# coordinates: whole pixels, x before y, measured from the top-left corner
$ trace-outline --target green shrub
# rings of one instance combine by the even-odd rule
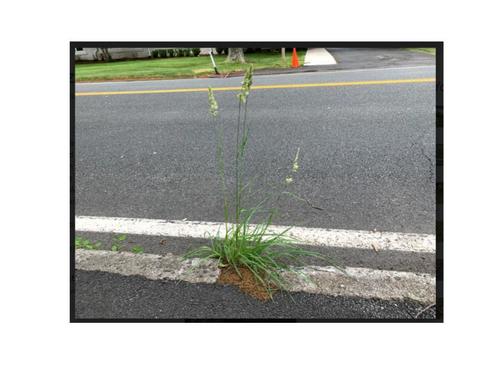
[[[161,58],[165,58],[167,57],[167,53],[166,49],[160,49],[159,52],[159,57]]]
[[[259,52],[263,49],[259,48],[248,48],[244,49],[244,52],[247,53],[252,53]]]
[[[217,54],[222,55],[222,54],[226,54],[227,56],[228,50],[227,48],[216,48],[216,50]]]
[[[159,50],[156,49],[151,52],[153,53],[151,53],[153,58],[158,58],[159,56]]]
[[[192,52],[194,57],[199,56],[201,49],[199,48],[192,48]]]

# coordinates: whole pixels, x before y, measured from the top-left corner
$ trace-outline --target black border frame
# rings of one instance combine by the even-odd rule
[[[144,322],[237,322],[282,323],[299,322],[303,323],[326,322],[344,322],[367,323],[380,322],[403,323],[440,323],[444,322],[443,247],[443,211],[444,207],[443,194],[444,190],[443,179],[443,122],[444,118],[443,97],[443,65],[444,43],[433,41],[414,41],[408,42],[394,41],[372,42],[365,41],[349,42],[279,42],[275,41],[255,42],[168,42],[132,42],[116,41],[112,42],[80,41],[71,41],[70,46],[70,221],[70,322]],[[75,72],[75,48],[105,47],[110,48],[128,47],[134,48],[201,47],[214,47],[241,47],[256,48],[260,47],[275,48],[346,47],[369,48],[436,48],[436,54],[436,217],[436,318],[423,320],[411,319],[96,319],[79,319],[75,317],[75,249],[74,245],[75,233]]]

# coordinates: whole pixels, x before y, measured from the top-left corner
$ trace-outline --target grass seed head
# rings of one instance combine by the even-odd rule
[[[213,90],[210,88],[208,88],[208,96],[210,108],[209,110],[211,115],[215,118],[218,114],[218,104],[213,93]]]
[[[298,159],[299,158],[300,146],[297,150],[297,152],[293,162],[292,169],[293,172],[297,172],[299,168]]]
[[[251,64],[247,70],[246,70],[240,93],[237,95],[241,103],[245,103],[248,96],[250,92],[250,89],[253,82],[253,67]]]

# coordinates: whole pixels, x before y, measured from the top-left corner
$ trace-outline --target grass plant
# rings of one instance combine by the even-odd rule
[[[250,270],[256,280],[266,288],[270,294],[276,288],[282,289],[286,287],[286,282],[283,276],[283,271],[292,271],[296,269],[293,265],[302,264],[305,257],[319,258],[341,269],[332,259],[314,251],[306,250],[294,244],[294,239],[287,234],[290,228],[277,233],[269,230],[277,211],[273,208],[267,209],[263,206],[269,202],[270,194],[256,206],[251,208],[246,208],[241,204],[250,184],[244,184],[243,173],[245,153],[249,138],[249,128],[247,118],[248,99],[252,85],[253,69],[251,65],[246,71],[241,89],[238,95],[238,114],[236,128],[235,150],[234,191],[231,197],[227,181],[227,175],[223,143],[224,137],[223,125],[219,124],[218,129],[217,158],[217,169],[222,182],[221,187],[223,196],[224,226],[217,235],[211,238],[210,246],[203,246],[188,252],[184,258],[197,258],[214,259],[218,261],[220,267],[230,267],[241,277],[240,268],[244,267]],[[209,112],[213,118],[217,119],[219,112],[219,107],[212,90],[208,90]],[[289,174],[285,180],[285,185],[290,185],[293,181],[293,176],[299,169],[299,157],[300,149],[298,149]],[[281,191],[277,195],[286,194],[307,201],[288,191]],[[258,214],[263,214],[265,219],[258,224],[254,224],[257,219]]]

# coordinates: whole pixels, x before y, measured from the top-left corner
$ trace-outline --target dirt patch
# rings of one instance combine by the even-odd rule
[[[237,286],[243,292],[259,300],[264,301],[271,299],[271,295],[268,290],[259,282],[255,278],[253,274],[249,269],[240,267],[239,270],[241,277],[234,269],[229,267],[224,267],[226,268],[221,268],[221,271],[217,281],[220,284]]]

